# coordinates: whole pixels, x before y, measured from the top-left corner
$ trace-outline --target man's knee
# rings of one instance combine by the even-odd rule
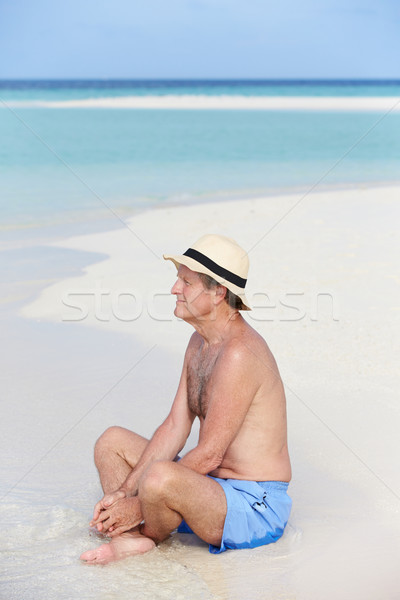
[[[118,452],[118,449],[121,443],[123,428],[116,426],[108,427],[98,439],[95,444],[94,452],[95,462],[101,458],[104,452]]]
[[[175,463],[168,461],[154,461],[148,468],[141,479],[138,492],[140,499],[149,502],[158,500],[166,495],[174,480],[174,471]]]

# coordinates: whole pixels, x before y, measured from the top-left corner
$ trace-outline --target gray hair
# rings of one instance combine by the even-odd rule
[[[224,299],[230,307],[236,310],[243,310],[244,306],[240,297],[235,294],[226,287],[226,292]],[[205,289],[211,289],[219,286],[224,287],[223,285],[218,282],[212,277],[207,274],[202,273],[198,273],[199,277],[202,282]]]

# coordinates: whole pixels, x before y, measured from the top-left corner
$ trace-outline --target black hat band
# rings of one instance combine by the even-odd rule
[[[214,273],[229,282],[243,289],[244,289],[247,281],[248,280],[241,277],[219,265],[213,261],[205,255],[198,251],[190,247],[185,253],[184,251],[184,256],[190,257],[195,260]]]

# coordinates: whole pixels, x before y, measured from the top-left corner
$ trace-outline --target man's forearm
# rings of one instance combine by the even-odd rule
[[[198,446],[187,453],[179,463],[203,475],[205,475],[217,468],[222,463],[222,459],[216,451],[199,446]]]

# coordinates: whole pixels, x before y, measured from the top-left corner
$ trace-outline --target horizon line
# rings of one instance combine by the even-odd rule
[[[260,77],[252,78],[231,78],[233,77],[221,78],[214,77],[208,78],[165,77],[139,77],[135,78],[129,77],[80,77],[76,78],[66,77],[67,78],[55,77],[46,78],[40,77],[20,77],[16,78],[0,78],[0,82],[4,83],[25,82],[106,82],[166,82],[215,83],[225,82],[229,83],[234,82],[263,83],[348,83],[400,83],[400,78],[388,78],[384,77],[378,78],[347,77],[341,78],[336,77],[332,78],[311,78],[307,77],[285,78],[264,78]]]

